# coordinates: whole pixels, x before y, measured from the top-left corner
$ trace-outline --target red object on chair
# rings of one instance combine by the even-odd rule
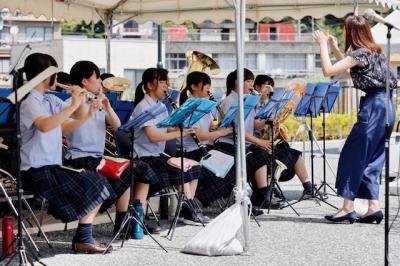
[[[2,223],[2,253],[4,257],[6,257],[10,255],[15,251],[14,247],[14,243],[13,220],[12,218],[8,218],[4,217]]]
[[[111,179],[120,179],[120,177],[123,172],[129,165],[129,160],[128,160],[121,158],[115,158],[106,156],[104,159],[102,159],[98,167],[97,168],[97,172]]]

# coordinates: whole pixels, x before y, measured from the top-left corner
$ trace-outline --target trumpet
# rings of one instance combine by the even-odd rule
[[[208,153],[207,149],[202,145],[196,134],[197,133],[190,133],[190,135],[203,154],[203,156],[206,156]],[[166,91],[165,90],[165,94],[166,98],[168,101],[172,106],[174,110],[178,108],[176,103]]]

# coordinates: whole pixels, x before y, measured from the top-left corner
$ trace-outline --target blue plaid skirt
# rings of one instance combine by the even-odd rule
[[[204,207],[208,206],[215,201],[221,198],[229,197],[235,185],[235,173],[234,169],[229,171],[227,175],[223,178],[218,177],[208,170],[202,167],[203,174],[208,176],[206,178],[202,178],[199,182],[196,193],[196,198],[201,202]],[[202,158],[203,155],[200,149],[185,153],[185,157],[198,161]],[[207,147],[208,150],[212,149],[212,145]]]
[[[78,172],[73,170],[64,169],[57,165],[36,168],[31,168],[26,171],[21,171],[23,188],[38,194],[46,198],[49,203],[49,212],[56,218],[65,223],[77,220],[86,215],[95,208],[107,200],[112,202],[116,197],[114,192],[109,183],[105,177],[96,173],[89,171]]]
[[[141,161],[135,160],[134,163],[133,175],[134,177],[134,182],[138,182],[153,185],[161,183],[161,179],[155,173],[147,163]],[[77,169],[84,169],[96,172],[95,171],[102,158],[88,157],[83,157],[79,158],[67,160],[66,159],[65,164]],[[129,166],[121,175],[120,179],[107,179],[113,189],[118,198],[130,187],[131,177],[131,172]],[[103,212],[112,206],[113,202],[106,200],[100,208],[100,212]]]
[[[178,186],[182,184],[180,173],[180,169],[170,166],[167,162],[169,158],[163,157],[158,157],[151,156],[147,157],[141,157],[140,160],[148,164],[159,177],[161,180],[161,182],[152,186],[151,191],[153,192],[169,186]],[[184,173],[183,177],[184,179],[184,183],[186,183],[196,179],[200,179],[206,177],[201,167],[200,166],[196,166],[191,168],[191,169]]]

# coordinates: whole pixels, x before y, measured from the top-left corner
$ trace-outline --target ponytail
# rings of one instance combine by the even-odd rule
[[[20,67],[17,71],[17,79],[16,84],[18,89],[19,88],[23,85],[24,81],[23,77],[25,72],[25,70],[23,66],[21,69]]]
[[[143,82],[140,82],[136,88],[135,92],[135,96],[134,100],[135,106],[144,98],[145,94],[144,90],[144,86]]]
[[[189,88],[187,85],[181,92],[180,94],[179,103],[180,107],[188,98],[188,94]]]

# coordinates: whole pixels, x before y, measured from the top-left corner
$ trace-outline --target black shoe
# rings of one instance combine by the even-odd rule
[[[305,188],[303,191],[301,198],[301,200],[307,200],[312,198],[313,196],[313,191],[311,187],[309,188]]]
[[[190,225],[201,226],[206,223],[204,217],[201,215],[199,215],[189,207],[187,202],[183,202],[179,217],[180,222],[184,223],[182,224]]]
[[[353,224],[357,219],[358,218],[356,212],[354,211],[351,212],[346,214],[347,215],[340,216],[328,215],[330,216],[325,216],[325,220],[326,219],[331,222],[336,223],[343,223],[348,222],[351,224]]]
[[[269,185],[268,187],[261,188],[256,191],[258,194],[258,202],[252,203],[256,206],[259,206],[259,208],[264,209],[269,209],[267,208],[274,209],[280,209],[284,206],[282,202],[278,199],[271,195],[272,191],[272,189]]]
[[[261,210],[261,209],[253,207],[252,206],[251,213],[252,211],[252,215],[257,216],[259,216],[265,213]]]
[[[359,218],[357,221],[357,223],[373,223],[380,224],[384,217],[383,212],[380,210],[376,212],[364,217]]]

